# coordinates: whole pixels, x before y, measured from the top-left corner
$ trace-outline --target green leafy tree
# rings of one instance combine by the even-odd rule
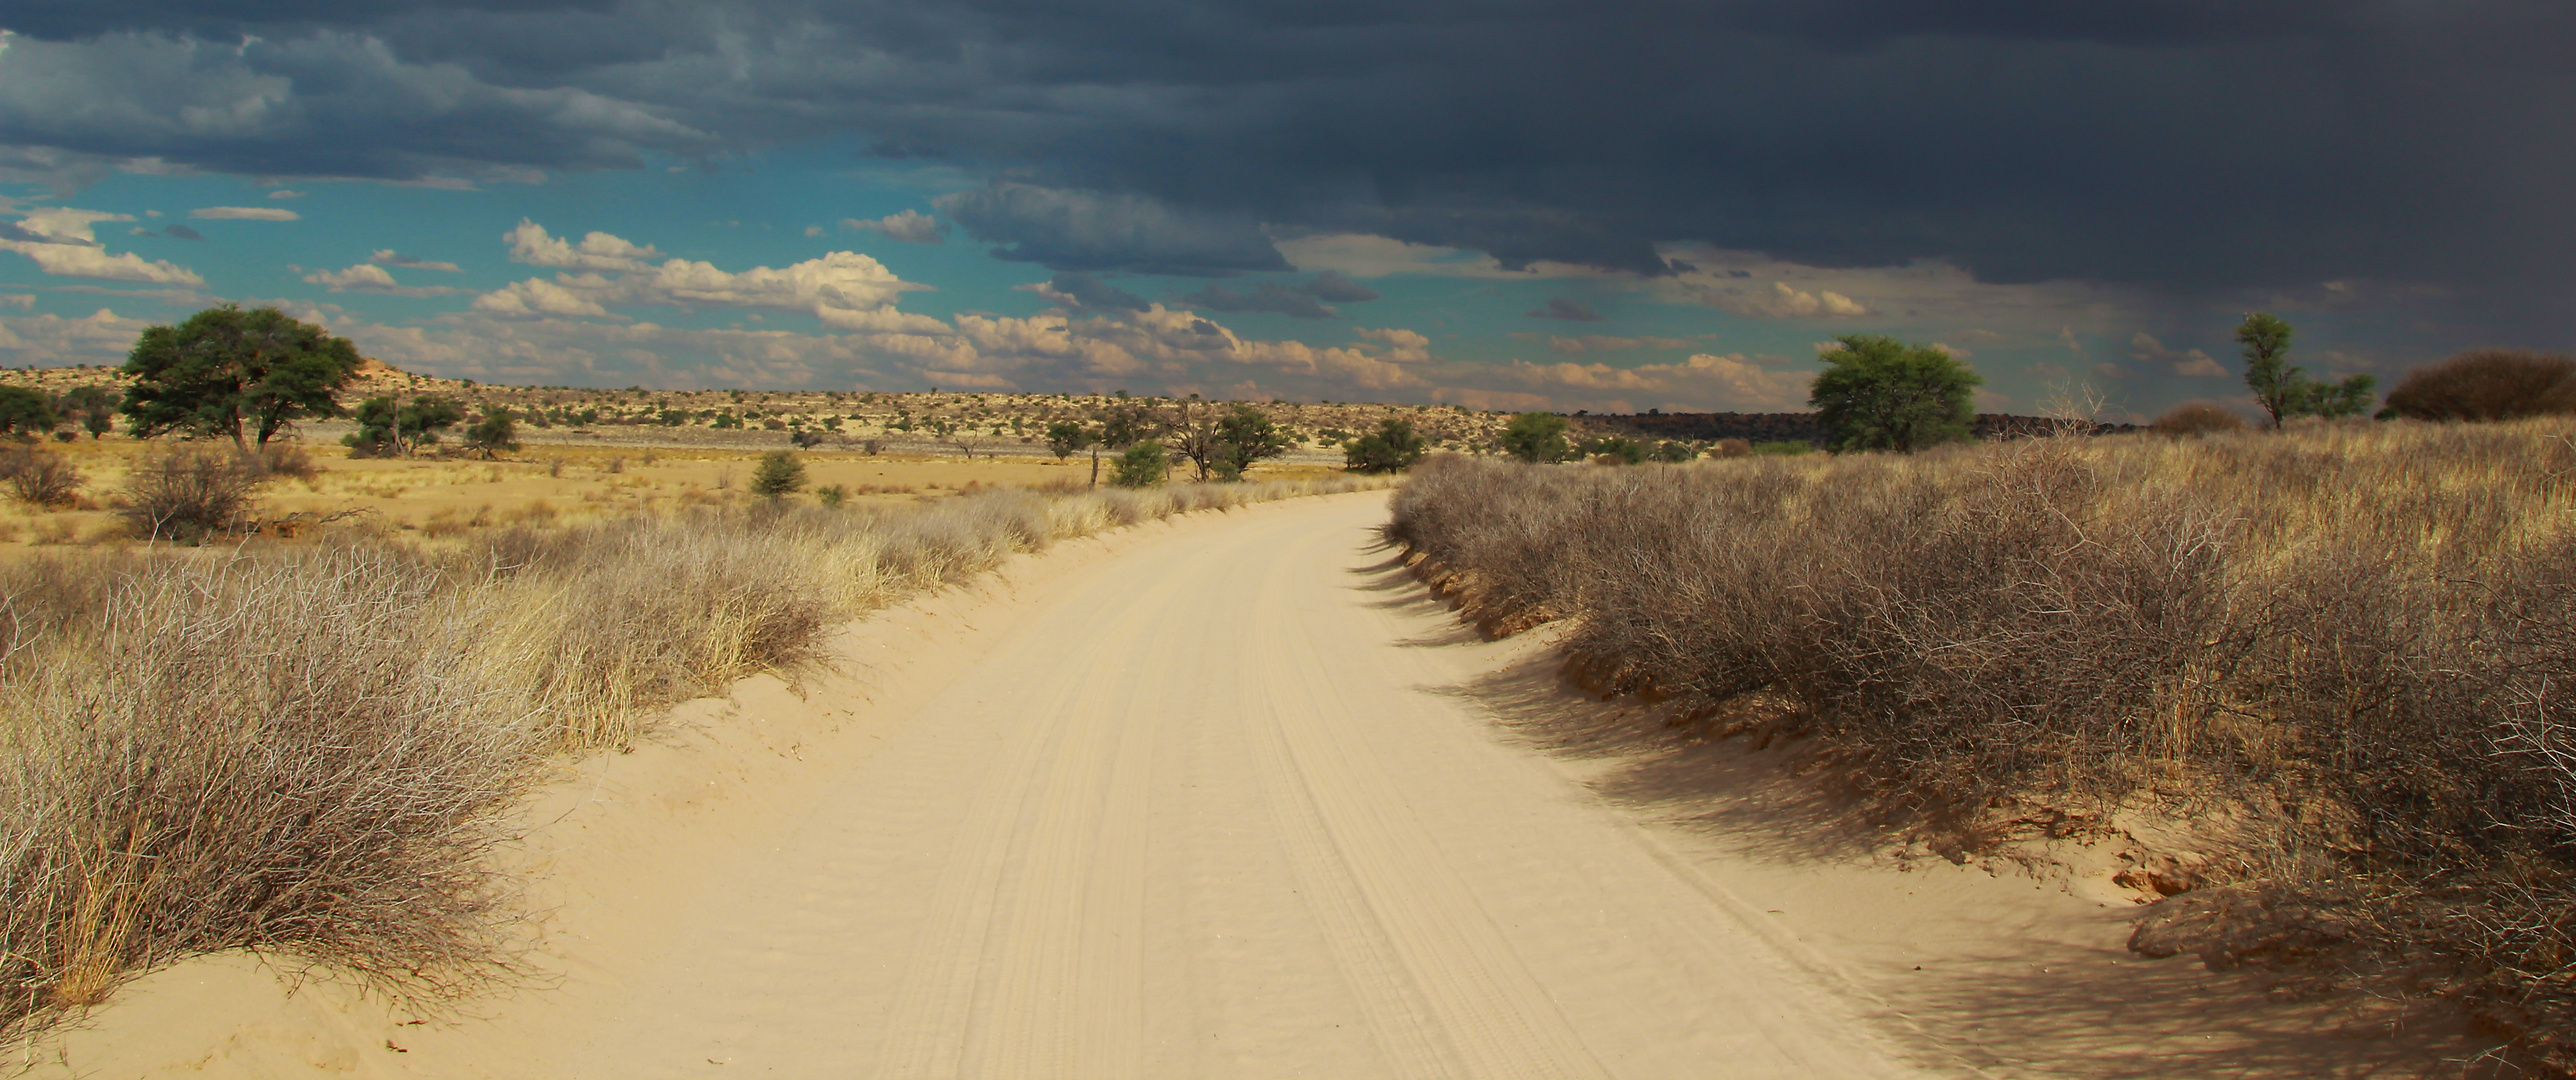
[[[1379,474],[1403,471],[1418,463],[1429,452],[1429,444],[1406,420],[1391,418],[1383,422],[1378,431],[1349,440],[1345,446],[1346,470],[1369,474]]]
[[[0,388],[0,434],[12,435],[27,439],[37,439],[59,427],[60,420],[46,396],[32,389],[11,386]]]
[[[1524,461],[1536,463],[1552,463],[1567,460],[1574,452],[1565,435],[1568,425],[1566,417],[1544,412],[1527,412],[1513,416],[1501,436],[1501,445],[1505,452]]]
[[[1238,404],[1217,423],[1217,471],[1224,479],[1237,480],[1256,462],[1283,455],[1291,443],[1286,435],[1267,414],[1248,405]]]
[[[1968,439],[1974,417],[1973,392],[1984,380],[1939,346],[1913,346],[1882,335],[1849,335],[1837,338],[1842,347],[1824,356],[1828,367],[1811,384],[1810,404],[1817,409],[1817,420],[1832,436],[1832,450],[1844,451],[1887,449],[1907,453],[1944,442]]]
[[[143,332],[122,370],[132,377],[122,405],[132,433],[143,438],[175,430],[204,437],[229,436],[239,451],[249,453],[248,426],[262,447],[301,418],[342,415],[334,395],[354,374],[361,360],[351,342],[267,307],[247,310],[229,305],[200,311],[176,327],[154,326]]]
[[[2312,415],[2332,419],[2366,414],[2376,403],[2376,379],[2368,374],[2354,374],[2332,384],[2306,375],[2303,369],[2286,361],[2294,330],[2285,320],[2264,311],[2249,314],[2234,334],[2246,362],[2246,383],[2277,429],[2287,418]]]
[[[1142,406],[1128,401],[1123,390],[1116,404],[1107,406],[1098,412],[1088,440],[1092,459],[1091,486],[1098,486],[1102,450],[1125,451],[1153,434],[1156,425],[1150,413]]]
[[[343,438],[343,444],[352,448],[353,454],[358,457],[408,455],[421,446],[435,444],[444,431],[462,422],[467,414],[454,402],[438,396],[425,396],[405,402],[389,395],[362,400],[354,414],[359,430]]]
[[[2292,328],[2286,321],[2266,312],[2255,312],[2248,315],[2234,334],[2246,363],[2245,379],[2257,401],[2278,428],[2285,418],[2297,414],[2303,376],[2301,369],[2287,364],[2286,357],[2293,334]]]
[[[1067,460],[1070,455],[1091,445],[1092,434],[1080,423],[1069,419],[1050,423],[1045,432],[1046,445],[1059,461]]]
[[[1170,463],[1169,450],[1157,440],[1147,439],[1130,444],[1117,459],[1111,482],[1119,487],[1138,488],[1164,483],[1168,478]]]
[[[1620,436],[1607,436],[1587,441],[1581,447],[1583,454],[1591,456],[1596,460],[1607,458],[1618,464],[1634,465],[1644,462],[1649,454],[1649,449],[1642,443]]]
[[[61,410],[77,419],[83,429],[95,440],[111,430],[113,419],[119,403],[119,397],[107,388],[96,385],[83,385],[66,392],[60,399]]]
[[[463,445],[489,459],[503,452],[512,452],[518,449],[515,420],[510,410],[499,406],[489,406],[484,417],[468,430],[463,440]]]
[[[764,454],[752,475],[750,487],[754,494],[764,498],[777,499],[802,489],[806,482],[805,466],[791,451],[779,450]]]

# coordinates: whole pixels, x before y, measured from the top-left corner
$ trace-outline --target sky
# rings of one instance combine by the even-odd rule
[[[2576,349],[2576,8],[2550,0],[2169,0],[2101,5],[2037,0],[1622,0],[1100,0],[1094,3],[541,0],[19,0],[0,9],[0,365],[117,364],[142,330],[217,303],[275,304],[406,370],[485,381],[585,387],[1093,391],[1607,411],[1802,410],[1822,343],[1861,333],[1943,345],[1986,376],[1985,408],[2026,413],[2097,401],[2106,419],[2142,418],[2191,399],[2247,405],[2231,331],[2247,311],[2273,310],[2297,327],[2292,359],[2323,375],[2402,373],[2472,346]]]

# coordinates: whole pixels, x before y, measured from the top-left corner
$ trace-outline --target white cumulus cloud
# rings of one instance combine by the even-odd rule
[[[304,275],[302,279],[305,283],[324,285],[334,292],[353,291],[411,297],[429,297],[455,294],[461,290],[443,286],[403,286],[382,266],[371,263],[360,263],[338,271],[319,271]]]
[[[594,231],[585,235],[578,245],[564,239],[553,237],[542,227],[526,218],[503,237],[510,244],[510,257],[515,261],[543,267],[581,270],[628,271],[644,269],[650,261],[662,258],[662,254],[651,245],[638,245],[604,232]]]
[[[0,222],[0,248],[26,256],[46,275],[159,284],[196,286],[204,284],[200,274],[164,260],[148,260],[131,253],[110,253],[95,239],[94,226],[99,222],[136,220],[129,215],[64,208],[49,208],[25,214],[13,225]]]

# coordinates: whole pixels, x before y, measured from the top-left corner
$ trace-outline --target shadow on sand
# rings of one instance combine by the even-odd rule
[[[2128,952],[2124,942],[2140,909],[2105,908],[2088,922],[2054,928],[2058,940],[1981,929],[1971,910],[1940,940],[1958,945],[1919,967],[1881,961],[1854,968],[1859,994],[1917,1060],[1941,1073],[2118,1079],[2158,1077],[2502,1077],[2529,1075],[2490,1056],[2497,1040],[2475,1034],[2448,1008],[2389,1001],[2357,993],[2300,998],[2260,971],[2211,971],[2189,956],[2154,961]],[[1763,746],[1758,735],[1718,739],[1666,723],[1671,710],[1630,700],[1600,701],[1566,684],[1557,650],[1541,647],[1470,683],[1434,689],[1475,703],[1508,739],[1565,762],[1598,796],[1678,836],[1676,846],[1718,860],[1755,860],[1775,867],[1824,869],[1900,881],[1898,844],[1819,768],[1813,750],[1798,740]],[[1354,569],[1354,588],[1382,595],[1382,607],[1446,608],[1393,559]],[[1403,642],[1420,648],[1477,642],[1480,635],[1452,618],[1458,632]]]

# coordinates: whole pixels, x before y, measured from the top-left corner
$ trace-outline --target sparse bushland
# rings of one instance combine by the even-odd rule
[[[549,756],[632,744],[658,709],[754,673],[812,661],[831,626],[914,593],[965,579],[1050,542],[1179,513],[1381,485],[1382,481],[1171,486],[1059,496],[1006,488],[893,510],[761,502],[569,527],[496,529],[463,546],[421,546],[358,534],[323,543],[107,551],[0,567],[0,1040],[28,1035],[134,976],[192,954],[242,947],[307,960],[413,999],[461,994],[507,971],[515,940],[514,886],[487,856],[511,834],[510,817]],[[251,475],[227,448],[167,466],[186,479],[203,460],[219,480]]]
[[[1791,719],[1852,777],[1881,821],[1971,848],[2123,806],[2236,816],[2245,827],[2231,850],[2156,889],[2187,889],[2137,942],[2144,951],[2196,951],[2218,963],[2300,959],[2299,978],[2363,978],[2460,1000],[2560,1066],[2576,1061],[2576,738],[2560,715],[2576,675],[2576,515],[2569,514],[2576,424],[2548,418],[2477,427],[2351,423],[2186,439],[2056,437],[1947,448],[1912,457],[1748,458],[1675,467],[1559,471],[1455,456],[1426,462],[1398,496],[1389,535],[1412,548],[1490,633],[1566,618],[1567,648],[1612,687],[1670,696],[1680,721],[1725,725],[1751,701],[1786,701]]]

